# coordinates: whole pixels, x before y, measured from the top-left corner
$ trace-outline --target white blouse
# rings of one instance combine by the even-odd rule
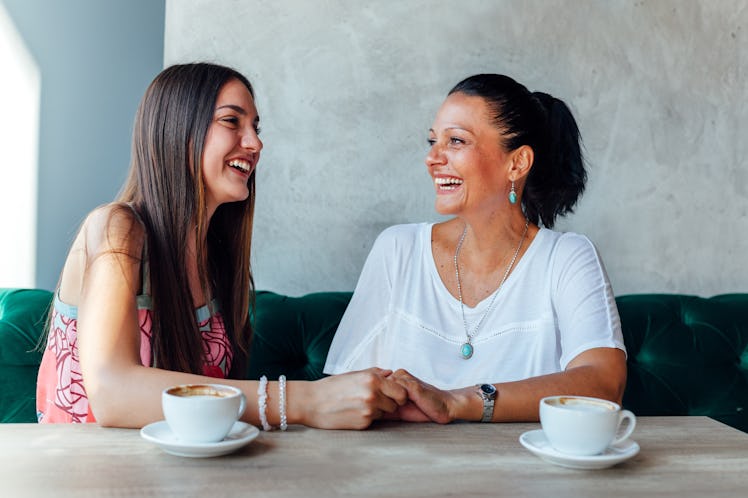
[[[439,276],[431,250],[432,223],[395,225],[380,233],[368,257],[351,301],[341,321],[328,354],[324,372],[334,374],[376,366],[393,370],[403,368],[422,380],[443,389],[451,389],[482,383],[507,382],[562,371],[573,358],[590,348],[607,347],[625,350],[614,295],[597,250],[588,238],[582,235],[541,229],[502,287],[492,308],[476,333],[473,329],[488,308],[493,296],[489,296],[472,309],[465,305],[465,316],[473,338],[474,353],[471,359],[462,359],[460,349],[466,338],[459,301],[450,294]]]

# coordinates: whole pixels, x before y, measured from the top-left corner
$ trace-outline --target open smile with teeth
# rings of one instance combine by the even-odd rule
[[[249,175],[252,169],[252,165],[248,162],[243,160],[237,159],[233,159],[228,164],[229,166],[236,169],[241,172]]]
[[[442,190],[454,190],[458,188],[463,182],[461,179],[453,177],[436,177],[435,180],[436,187]]]

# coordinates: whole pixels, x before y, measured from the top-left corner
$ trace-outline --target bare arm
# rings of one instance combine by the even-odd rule
[[[140,260],[144,239],[144,230],[131,213],[107,206],[91,214],[85,223],[77,242],[85,246],[82,268],[71,268],[66,264],[66,271],[81,275],[77,298],[78,314],[78,348],[84,384],[91,408],[98,422],[104,426],[138,427],[163,418],[160,401],[161,391],[173,384],[204,382],[208,379],[199,376],[148,368],[140,364],[140,336],[136,298],[140,283]],[[75,300],[75,291],[64,287],[68,281],[63,279],[61,291]]]
[[[143,242],[143,232],[139,225],[133,228],[133,220],[119,213],[113,216],[105,209],[92,213],[80,235],[85,238],[86,255],[78,297],[78,343],[81,367],[85,387],[93,413],[101,426],[140,427],[163,418],[160,393],[166,388],[176,384],[217,382],[214,378],[147,367],[140,364],[140,332],[135,298],[139,288],[140,258]],[[387,376],[392,372],[377,369],[371,369],[311,382],[289,382],[287,386],[287,408],[288,422],[328,428],[364,428],[384,413],[395,411],[406,399],[406,390]],[[243,420],[259,425],[257,381],[223,379],[219,382],[239,387],[247,398],[247,408]],[[270,382],[267,415],[271,424],[278,425],[280,419],[278,401],[278,382]],[[76,296],[74,290],[66,289],[66,295]]]
[[[572,394],[603,398],[620,403],[626,383],[626,363],[624,351],[613,348],[594,348],[581,353],[570,362],[565,371],[512,382],[494,384],[498,391],[492,422],[537,421],[539,400],[546,396],[561,394]],[[420,411],[434,421],[444,423],[459,420],[479,421],[482,415],[483,403],[474,386],[448,391],[442,391],[422,382],[403,370],[399,370],[391,376],[407,389],[411,401]],[[404,419],[420,420],[418,411],[410,411],[407,404],[405,410],[401,410]]]

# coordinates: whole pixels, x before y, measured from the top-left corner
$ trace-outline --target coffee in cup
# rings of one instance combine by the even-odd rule
[[[625,441],[635,429],[636,417],[628,410],[622,410],[619,404],[606,400],[580,396],[563,395],[542,398],[540,402],[540,418],[542,429],[552,447],[560,452],[572,455],[584,456],[601,454],[608,446]],[[622,435],[617,435],[623,420],[628,420],[628,424]]]
[[[246,408],[246,400],[242,391],[231,386],[216,384],[189,384],[176,386],[163,390],[162,395],[162,407],[165,419],[173,434],[181,441],[196,443],[218,442],[224,439]]]

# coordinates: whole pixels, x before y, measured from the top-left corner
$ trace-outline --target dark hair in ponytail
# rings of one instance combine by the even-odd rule
[[[510,152],[525,144],[534,150],[534,162],[526,181],[522,198],[523,210],[530,221],[551,228],[557,217],[571,212],[584,190],[587,177],[582,154],[580,133],[571,112],[564,102],[545,93],[538,92],[530,93],[526,87],[507,76],[495,74],[482,74],[469,77],[457,84],[448,94],[459,93],[483,98],[492,110],[494,123],[504,136],[502,146]]]

